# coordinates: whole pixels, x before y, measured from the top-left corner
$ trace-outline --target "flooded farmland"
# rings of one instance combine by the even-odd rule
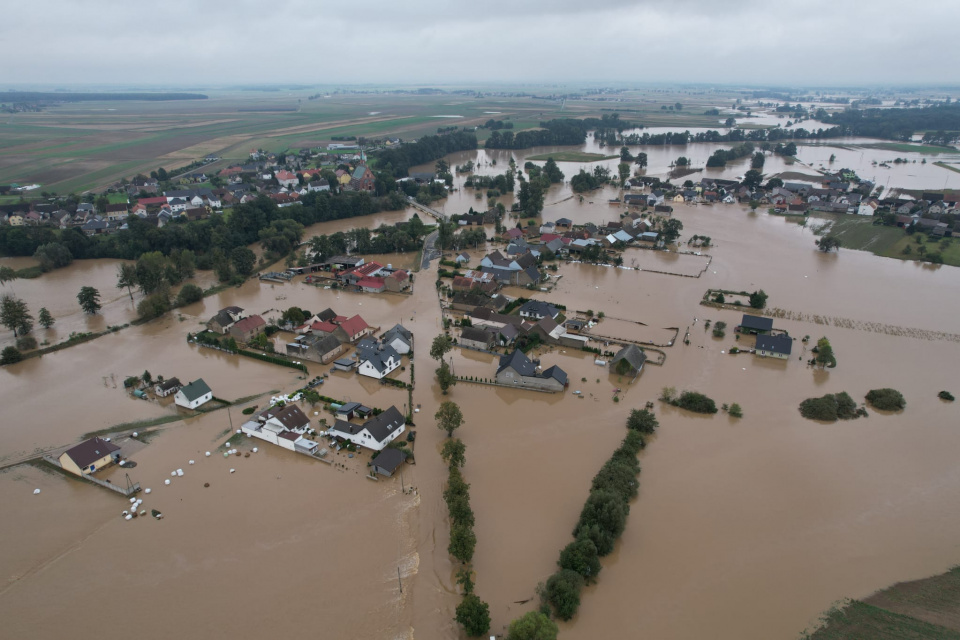
[[[145,637],[299,635],[308,627],[326,637],[457,638],[455,566],[448,555],[449,525],[441,493],[447,472],[438,452],[445,436],[431,419],[440,401],[453,399],[467,418],[457,435],[467,444],[465,473],[476,517],[476,591],[491,606],[492,634],[535,605],[535,587],[554,571],[559,551],[568,541],[593,476],[624,436],[627,411],[655,400],[663,386],[702,391],[720,403],[740,403],[746,417],[698,416],[656,403],[661,429],[641,456],[640,495],[632,504],[626,531],[573,620],[561,626],[561,637],[793,638],[839,597],[866,595],[893,582],[937,573],[958,562],[960,480],[955,453],[960,447],[955,406],[937,400],[936,393],[960,378],[960,343],[935,335],[960,333],[960,271],[844,250],[828,256],[817,252],[809,228],[735,205],[675,207],[684,235],[709,235],[715,245],[700,256],[630,251],[622,269],[565,263],[554,290],[532,294],[577,309],[606,313],[593,333],[661,343],[679,334],[661,366],[649,365],[635,382],[610,373],[588,354],[555,347],[537,352],[543,366],[560,365],[571,379],[566,394],[547,394],[460,382],[444,397],[434,383],[427,345],[440,330],[440,310],[434,285],[436,264],[418,275],[413,296],[352,294],[305,285],[247,282],[157,320],[0,370],[0,458],[3,464],[77,442],[89,431],[172,415],[173,407],[134,399],[113,383],[145,370],[186,380],[203,377],[217,395],[238,405],[165,425],[132,455],[131,478],[152,489],[143,505],[165,516],[123,521],[124,498],[31,465],[0,472],[6,550],[1,556],[0,612],[13,637],[51,638],[68,625],[84,627],[101,619],[103,601],[128,592],[138,634]],[[243,419],[239,410],[303,385],[299,371],[191,345],[185,335],[228,304],[273,318],[290,305],[361,316],[383,330],[400,321],[415,334],[416,461],[400,477],[365,480],[367,454],[329,466],[265,444],[255,455],[225,458],[217,451]],[[766,290],[769,306],[797,313],[789,317],[850,319],[850,325],[775,318],[796,340],[789,362],[728,353],[738,343],[732,331],[741,315],[699,305],[705,289]],[[66,328],[79,286],[89,281],[112,293],[101,323],[128,322],[127,293],[114,289],[116,263],[96,260],[15,284],[19,297],[60,311]],[[846,389],[858,402],[870,388],[897,387],[908,398],[905,412],[825,425],[802,419],[796,409],[803,398]],[[544,218],[602,222],[620,215],[599,191],[582,203],[560,184],[549,191]],[[322,393],[383,408],[407,403],[407,392],[339,373],[327,377]],[[458,375],[492,378],[498,362],[492,355],[457,349],[449,356]],[[831,338],[840,365],[826,372],[807,367],[803,336]],[[437,207],[460,213],[477,202],[463,189]],[[304,236],[379,223],[354,220],[314,225]],[[707,318],[731,327],[722,340],[703,328]],[[870,331],[856,322],[901,327],[900,333]],[[450,157],[451,165],[489,154],[481,151]],[[397,222],[413,213],[391,212],[375,220]],[[481,171],[503,172],[507,155]],[[103,631],[105,638],[129,634],[119,626]],[[330,367],[309,364],[309,378]],[[246,454],[250,442],[231,439]],[[179,467],[186,475],[163,483]]]

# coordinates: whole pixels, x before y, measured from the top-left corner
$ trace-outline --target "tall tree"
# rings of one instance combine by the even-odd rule
[[[458,438],[450,438],[444,442],[441,451],[441,455],[444,461],[451,467],[462,467],[465,463],[465,444]]]
[[[77,296],[78,302],[85,313],[90,314],[96,314],[101,308],[99,291],[93,287],[89,286],[83,286],[80,290]]]
[[[816,362],[821,365],[821,369],[828,367],[832,368],[836,366],[836,361],[832,346],[827,338],[823,337],[817,341],[817,351]]]
[[[648,164],[648,158],[646,152],[639,152],[635,157],[634,161],[641,169],[645,168]]]
[[[456,378],[452,373],[449,364],[444,360],[436,370],[437,380],[443,394],[446,395],[450,387],[456,385]]]
[[[9,267],[4,266],[0,266],[0,286],[4,286],[7,282],[15,280],[18,277],[15,270]]]
[[[238,273],[244,276],[248,276],[252,273],[256,263],[256,255],[252,250],[246,247],[235,247],[230,254],[230,260],[233,266]]]
[[[45,307],[42,307],[39,311],[38,322],[43,328],[48,329],[52,327],[55,323],[55,319]]]
[[[451,401],[445,401],[440,406],[435,415],[438,428],[447,432],[448,437],[452,437],[453,432],[463,424],[464,418],[462,413],[458,405]]]
[[[450,337],[445,334],[440,334],[434,338],[430,350],[430,357],[439,361],[443,359],[446,353],[452,350],[452,341]]]
[[[32,330],[33,324],[33,318],[29,312],[25,302],[8,294],[4,294],[0,300],[0,324],[13,331],[15,337],[28,334]]]
[[[116,288],[121,289],[126,288],[132,302],[133,299],[132,292],[132,287],[138,286],[137,271],[135,264],[125,263],[121,263],[118,267]]]

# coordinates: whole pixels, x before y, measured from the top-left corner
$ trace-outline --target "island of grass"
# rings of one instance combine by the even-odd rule
[[[620,156],[616,155],[606,155],[575,150],[571,150],[530,156],[525,159],[527,161],[546,161],[551,158],[556,162],[592,162],[617,158]]]
[[[825,615],[819,628],[800,636],[805,640],[837,640],[851,638],[899,639],[906,638],[917,640],[960,640],[960,568],[954,568],[944,574],[920,580],[900,583],[879,592],[861,601],[855,600],[832,610]]]

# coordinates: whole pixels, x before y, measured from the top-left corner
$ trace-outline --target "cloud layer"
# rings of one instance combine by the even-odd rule
[[[852,84],[959,83],[960,75],[948,36],[937,37],[932,25],[960,25],[960,1],[939,0],[905,3],[901,0],[776,2],[757,0],[486,0],[482,2],[369,0],[360,4],[319,0],[275,0],[267,3],[248,0],[174,0],[151,4],[138,0],[41,0],[11,4],[0,24],[0,83],[113,83],[207,85],[242,82],[323,84],[384,83],[471,83],[696,82],[827,85]]]

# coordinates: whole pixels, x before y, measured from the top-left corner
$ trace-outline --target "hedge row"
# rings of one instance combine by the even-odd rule
[[[305,373],[308,372],[306,365],[296,363],[277,357],[251,351],[243,349],[239,349],[236,353],[249,357],[274,364],[299,370]]]

